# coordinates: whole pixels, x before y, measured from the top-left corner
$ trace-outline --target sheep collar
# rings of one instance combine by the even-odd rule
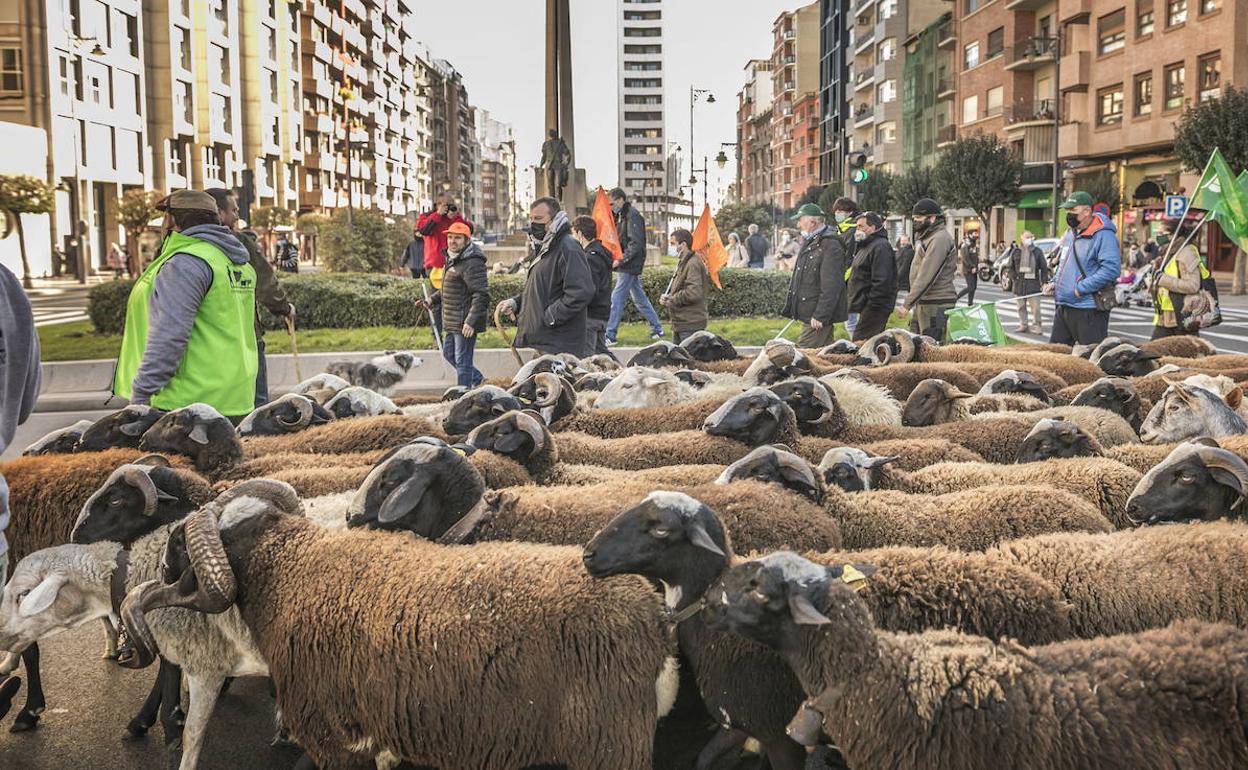
[[[706,605],[705,596],[692,603],[684,609],[677,611],[671,609],[667,609],[667,621],[674,627],[678,626],[700,612]]]

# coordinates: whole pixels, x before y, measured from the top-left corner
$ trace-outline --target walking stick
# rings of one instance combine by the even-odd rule
[[[517,362],[518,366],[523,367],[524,363],[511,338],[506,331],[501,320],[501,303],[495,308],[494,319],[496,328],[507,343],[513,356]]]
[[[771,339],[781,339],[785,333],[792,325],[796,321],[791,320]]]
[[[447,364],[442,341],[433,313],[431,296],[425,279],[421,277],[420,282],[422,290],[426,311],[429,317],[431,328],[431,332],[433,337],[442,361],[442,372],[444,376],[447,374]]]
[[[284,318],[291,344],[292,358],[296,374],[297,381],[302,382],[303,380],[299,364],[298,354],[297,337],[294,320],[287,314]]]

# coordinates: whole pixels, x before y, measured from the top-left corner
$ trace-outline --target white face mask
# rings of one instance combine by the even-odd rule
[[[1029,247],[1033,245],[1034,241],[1033,239],[1028,238],[1023,240],[1022,242],[1025,247]]]
[[[679,257],[680,255],[679,244],[669,243],[669,248],[668,255],[674,257]]]

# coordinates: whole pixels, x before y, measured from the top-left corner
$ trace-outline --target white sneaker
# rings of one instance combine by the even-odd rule
[[[605,346],[609,348],[617,346],[619,344],[615,339],[605,338],[604,341]]]
[[[664,335],[661,333],[652,333],[649,338],[653,341],[658,341],[664,339]]]

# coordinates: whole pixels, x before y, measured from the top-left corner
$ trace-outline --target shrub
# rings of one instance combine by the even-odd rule
[[[372,273],[312,273],[300,275],[279,274],[279,281],[287,296],[297,309],[299,328],[351,328],[371,326],[406,326],[427,324],[427,315],[416,308],[414,301],[423,296],[420,283],[405,277]],[[790,273],[771,270],[724,269],[720,275],[723,291],[711,289],[708,311],[713,318],[777,315],[784,302]],[[133,282],[115,281],[93,287],[89,292],[88,313],[95,328],[99,333],[120,334],[123,328],[126,302]],[[675,272],[670,266],[646,269],[642,275],[643,288],[661,315],[666,315],[657,300]],[[490,314],[497,302],[520,293],[524,280],[522,275],[490,276]],[[283,328],[281,322],[262,309],[260,314],[267,329]],[[641,320],[634,306],[629,302],[623,318],[627,321]]]
[[[397,241],[395,228],[380,214],[364,210],[351,211],[351,224],[347,222],[348,213],[347,209],[337,209],[327,224],[318,228],[318,244],[326,269],[332,272],[384,272],[394,266],[406,242],[401,243]]]

